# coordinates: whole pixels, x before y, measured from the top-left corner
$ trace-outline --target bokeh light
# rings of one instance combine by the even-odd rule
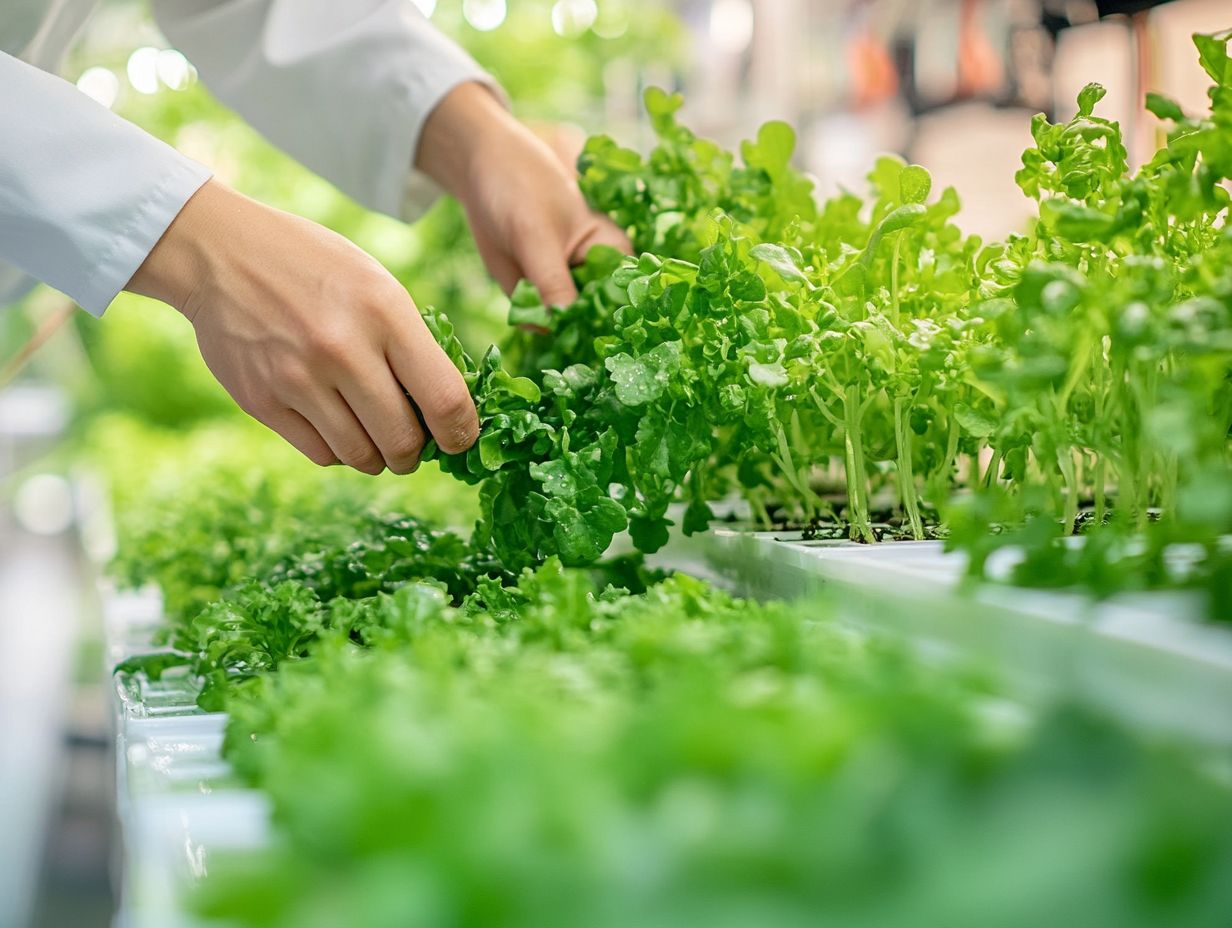
[[[469,25],[480,31],[490,31],[496,29],[506,20],[507,8],[506,0],[463,0],[463,15]]]
[[[89,68],[81,74],[76,83],[77,88],[86,95],[105,107],[110,108],[115,104],[119,93],[120,85],[119,79],[114,72],[107,68],[96,66]]]
[[[557,35],[566,36],[576,36],[587,30],[595,23],[598,13],[598,8],[595,0],[557,0],[551,10],[552,28]]]
[[[619,38],[627,33],[629,26],[629,16],[624,4],[607,0],[603,4],[593,25],[592,29],[596,35],[605,40],[610,40]]]
[[[752,39],[754,28],[754,11],[750,0],[715,0],[711,8],[709,22],[709,32],[714,43],[720,50],[733,54],[739,54],[747,48]]]
[[[147,46],[143,46],[133,51],[127,60],[126,71],[129,82],[134,89],[143,94],[155,94],[159,88],[158,62],[160,53],[159,49]]]
[[[195,70],[182,53],[175,49],[167,49],[159,52],[156,61],[156,72],[162,83],[173,90],[184,90],[194,82],[196,75]]]
[[[52,474],[37,474],[25,480],[16,492],[14,500],[14,512],[19,523],[30,532],[45,535],[57,534],[67,529],[72,523],[74,507],[71,486],[64,477]]]

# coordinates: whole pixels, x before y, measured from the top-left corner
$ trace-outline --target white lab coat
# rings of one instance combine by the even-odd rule
[[[465,52],[434,29],[409,0],[154,0],[155,17],[168,39],[192,61],[209,89],[273,142],[369,208],[409,219],[431,199],[431,186],[411,168],[422,124],[437,102],[460,81],[491,79]],[[65,293],[90,312],[99,316],[131,277],[185,203],[210,176],[209,169],[170,148],[80,93],[72,84],[51,75],[97,0],[3,0],[0,4],[0,307],[40,280]]]

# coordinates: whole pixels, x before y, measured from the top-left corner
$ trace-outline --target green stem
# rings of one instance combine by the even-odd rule
[[[939,496],[946,485],[951,481],[952,471],[957,454],[960,435],[957,420],[951,417],[949,422],[946,448],[943,459],[939,465],[927,479],[927,486],[930,492],[936,491]],[[934,506],[938,502],[934,500]]]
[[[899,274],[900,252],[902,240],[902,236],[898,234],[895,238],[891,267],[891,288],[892,310],[892,320],[895,326],[899,325],[900,315],[899,282]]]
[[[802,471],[796,466],[789,442],[781,424],[776,424],[775,428],[779,449],[778,454],[772,454],[772,457],[781,469],[787,481],[796,494],[803,508],[805,521],[811,523],[817,515],[817,508],[814,502],[817,499]]]
[[[1102,338],[1099,345],[1099,357],[1094,367],[1094,419],[1092,439],[1092,447],[1095,457],[1093,472],[1093,488],[1096,525],[1102,525],[1106,511],[1106,461],[1109,450],[1100,439],[1102,431],[1105,427],[1105,385],[1104,380],[1106,368]]]
[[[913,537],[917,540],[922,540],[924,536],[915,490],[912,457],[911,434],[906,422],[903,397],[896,397],[894,401],[895,436],[897,452],[897,468],[900,491],[900,497],[911,527]]]
[[[1118,491],[1118,512],[1123,513],[1126,522],[1140,528],[1146,512],[1138,510],[1139,490],[1139,465],[1140,423],[1135,417],[1136,403],[1131,390],[1127,385],[1128,365],[1119,359],[1112,364],[1112,379],[1111,390],[1115,397],[1115,405],[1119,414],[1118,431],[1121,437],[1120,466],[1116,475]]]
[[[1064,481],[1063,520],[1067,534],[1072,534],[1075,526],[1078,506],[1078,486],[1074,460],[1072,455],[1066,448],[1059,448],[1057,452],[1057,462]]]
[[[1149,443],[1143,439],[1142,432],[1156,394],[1157,368],[1152,362],[1139,372],[1139,376],[1131,379],[1131,387],[1135,388],[1135,397],[1138,411],[1137,418],[1139,427],[1137,465],[1138,475],[1137,486],[1138,498],[1137,506],[1139,531],[1146,528],[1151,501],[1152,487],[1152,450]]]
[[[1095,519],[1097,525],[1103,524],[1106,512],[1106,462],[1105,457],[1097,452],[1096,461],[1094,469],[1094,485]]]
[[[991,487],[996,478],[999,469],[1002,456],[1000,449],[994,449],[982,481],[986,487]]]
[[[746,499],[753,513],[754,520],[758,522],[767,529],[773,528],[773,524],[765,505],[763,488],[749,488],[746,492]]]
[[[1165,453],[1160,493],[1160,505],[1162,517],[1166,519],[1172,519],[1175,515],[1176,498],[1179,480],[1179,463],[1177,455],[1173,453]]]
[[[844,396],[846,477],[852,535],[868,542],[874,542],[868,511],[867,496],[867,480],[861,434],[861,405],[856,386],[847,386]]]
[[[818,408],[825,418],[835,426],[840,429],[844,428],[844,422],[833,413],[822,400],[815,388],[810,388],[810,392]]]

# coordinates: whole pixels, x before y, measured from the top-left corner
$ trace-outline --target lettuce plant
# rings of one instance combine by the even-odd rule
[[[639,550],[654,552],[668,540],[670,505],[684,502],[683,531],[691,534],[711,523],[710,501],[739,490],[761,516],[806,526],[837,522],[854,540],[875,541],[885,533],[874,511],[889,494],[896,538],[946,534],[972,552],[976,571],[994,547],[1031,540],[1047,549],[1078,529],[1144,537],[1157,560],[1170,542],[1187,537],[1205,547],[1204,573],[1226,555],[1217,538],[1232,529],[1226,505],[1196,516],[1190,502],[1200,487],[1232,480],[1228,437],[1232,416],[1232,228],[1226,223],[1232,160],[1232,96],[1225,36],[1195,39],[1213,85],[1210,117],[1189,117],[1155,94],[1147,105],[1175,125],[1163,150],[1132,176],[1118,125],[1095,114],[1103,88],[1085,87],[1074,119],[1056,125],[1039,115],[1017,181],[1040,208],[1030,231],[993,244],[962,234],[952,220],[960,207],[953,189],[934,194],[927,170],[886,156],[872,168],[868,200],[846,193],[817,205],[808,179],[790,166],[795,136],[786,124],[768,123],[737,157],[696,136],[675,119],[681,98],[651,90],[645,101],[659,143],[645,158],[605,137],[591,139],[579,161],[581,187],[592,204],[629,230],[638,253],[633,258],[598,249],[579,270],[580,297],[571,307],[545,308],[527,285],[514,294],[511,321],[548,328],[548,335],[519,335],[503,356],[494,349],[474,364],[438,315],[429,323],[474,387],[484,436],[470,453],[440,460],[447,472],[482,486],[477,538],[515,569],[557,555],[567,564],[589,564],[626,528]],[[1159,566],[1160,582],[1186,582]]]

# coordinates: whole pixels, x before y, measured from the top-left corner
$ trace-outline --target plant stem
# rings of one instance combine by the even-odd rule
[[[752,511],[755,520],[768,529],[772,528],[773,524],[765,505],[763,488],[757,487],[746,490],[746,499]]]
[[[900,497],[911,527],[913,538],[922,540],[924,535],[917,502],[914,480],[910,429],[906,427],[906,418],[904,414],[904,399],[896,396],[894,403],[895,434],[897,453],[897,468],[900,491]]]
[[[796,494],[804,510],[805,522],[813,522],[817,513],[817,507],[814,502],[817,499],[801,470],[796,467],[790,444],[781,425],[776,423],[776,435],[779,447],[779,453],[771,455],[782,471],[789,484]]]
[[[1095,523],[1102,526],[1106,511],[1106,460],[1109,449],[1105,448],[1100,440],[1100,430],[1105,429],[1105,389],[1104,378],[1106,367],[1103,341],[1101,338],[1098,349],[1100,356],[1094,366],[1094,419],[1091,445],[1095,456],[1093,487],[1095,510]]]
[[[1118,510],[1127,521],[1140,528],[1145,518],[1145,511],[1139,511],[1139,476],[1138,472],[1140,428],[1140,422],[1135,419],[1136,402],[1126,382],[1129,373],[1128,366],[1119,356],[1112,365],[1111,391],[1115,396],[1115,405],[1119,413],[1119,433],[1121,437],[1120,466],[1116,475],[1118,492]]]
[[[838,428],[844,428],[844,422],[833,413],[826,405],[818,394],[814,386],[810,392],[819,410],[825,417],[829,421]]]
[[[1174,519],[1175,513],[1177,491],[1179,480],[1179,462],[1176,454],[1164,452],[1164,471],[1161,479],[1160,500],[1160,505],[1162,516],[1167,519]]]
[[[946,448],[943,459],[935,470],[926,479],[926,491],[930,492],[936,492],[939,498],[943,493],[952,476],[952,470],[956,459],[960,434],[957,420],[951,417],[949,422]]]
[[[1140,367],[1135,376],[1131,377],[1130,388],[1133,392],[1137,410],[1136,446],[1137,450],[1135,467],[1137,471],[1137,526],[1140,531],[1147,527],[1152,492],[1151,467],[1153,455],[1149,444],[1145,439],[1145,424],[1156,393],[1157,370],[1155,364],[1149,362]]]
[[[902,240],[902,235],[896,235],[894,245],[891,266],[891,282],[892,320],[895,326],[899,325],[900,315],[899,282],[899,272],[900,252]]]
[[[1067,535],[1073,533],[1076,520],[1078,505],[1078,486],[1073,455],[1068,449],[1063,447],[1057,449],[1057,460],[1064,482],[1063,519]]]
[[[1103,455],[1097,452],[1093,479],[1094,485],[1095,519],[1097,525],[1102,525],[1106,512],[1106,461]]]
[[[844,393],[846,477],[852,535],[868,542],[874,542],[867,506],[867,479],[861,435],[861,420],[862,410],[857,388],[850,384]]]
[[[986,487],[991,487],[996,478],[1000,465],[1002,454],[1000,449],[994,449],[982,481]]]

